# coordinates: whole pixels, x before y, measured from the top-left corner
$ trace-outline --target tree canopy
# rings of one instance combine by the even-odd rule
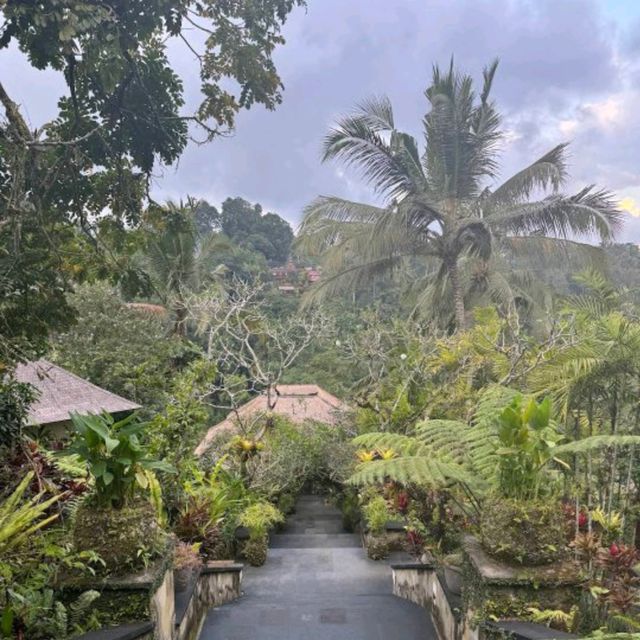
[[[63,300],[86,245],[96,249],[99,226],[110,220],[112,233],[138,223],[147,201],[150,175],[156,164],[171,164],[180,156],[191,135],[208,140],[232,130],[238,110],[260,104],[271,110],[282,100],[282,84],[272,58],[276,46],[284,42],[280,29],[294,7],[303,5],[305,0],[241,0],[236,2],[161,0],[110,3],[51,0],[35,4],[21,0],[10,0],[2,5],[3,24],[0,28],[0,51],[16,44],[33,67],[62,73],[68,92],[59,97],[57,117],[34,130],[28,126],[20,108],[0,82],[0,100],[4,113],[0,125],[0,265],[3,276],[0,285],[5,302],[0,309],[3,340],[3,359],[18,358],[24,349],[43,347],[41,341],[49,328],[62,327],[73,313]],[[185,112],[182,80],[172,67],[166,53],[169,40],[179,40],[197,55],[200,67],[202,98],[194,112]],[[194,33],[200,33],[202,42],[191,42]],[[109,265],[117,271],[117,260]]]
[[[328,272],[316,294],[329,297],[341,290],[352,288],[383,272],[394,271],[409,275],[419,308],[448,319],[453,314],[457,329],[466,327],[466,297],[483,292],[491,301],[512,304],[524,287],[506,260],[513,252],[521,257],[543,254],[547,260],[575,253],[588,259],[593,253],[593,246],[576,243],[576,239],[611,241],[622,217],[610,193],[589,186],[570,196],[559,192],[566,179],[566,144],[560,144],[498,186],[493,186],[499,170],[500,114],[490,97],[498,61],[486,68],[480,93],[474,91],[472,77],[460,73],[452,63],[446,71],[434,66],[431,84],[425,93],[430,108],[423,121],[425,145],[422,153],[415,138],[396,129],[391,102],[386,98],[374,98],[361,103],[352,114],[340,119],[324,140],[324,160],[336,159],[358,170],[383,202],[382,206],[353,202],[337,197],[319,197],[307,207],[300,234],[300,246],[305,251],[323,255]]]

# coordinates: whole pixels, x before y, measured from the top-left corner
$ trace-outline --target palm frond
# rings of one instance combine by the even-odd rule
[[[500,235],[508,234],[519,235],[537,234],[562,238],[581,237],[596,237],[603,241],[611,241],[622,224],[622,215],[611,193],[603,190],[595,191],[592,185],[571,196],[553,195],[538,202],[521,204],[513,209],[490,216],[487,220],[493,230]]]
[[[387,140],[393,129],[393,118],[392,107],[387,97],[372,98],[358,106],[353,114],[341,118],[324,139],[323,162],[332,159],[341,159],[346,166],[356,166],[364,178],[380,193],[391,199],[400,199],[415,188],[411,178],[411,173],[404,164],[401,155],[396,153]]]
[[[423,120],[427,147],[423,162],[430,187],[444,199],[449,198],[466,199],[475,197],[480,191],[480,184],[483,179],[493,176],[497,169],[497,144],[501,136],[499,128],[500,118],[496,108],[488,99],[496,67],[495,63],[485,70],[485,83],[479,105],[474,105],[475,97],[470,76],[457,74],[452,62],[447,72],[441,72],[438,66],[434,66],[432,82],[425,94],[431,105],[431,110]]]
[[[538,189],[545,190],[550,188],[556,192],[566,179],[566,153],[567,143],[558,145],[527,167],[515,174],[492,192],[488,195],[489,207],[502,207],[520,202],[529,198],[534,191]]]
[[[531,236],[508,236],[500,239],[499,246],[517,264],[530,270],[547,270],[551,267],[565,268],[571,271],[578,271],[587,268],[599,271],[604,268],[605,254],[599,246],[567,239],[533,235]]]
[[[586,453],[606,448],[615,446],[619,447],[640,445],[640,436],[628,435],[595,435],[557,446],[554,450],[555,455],[569,455]]]

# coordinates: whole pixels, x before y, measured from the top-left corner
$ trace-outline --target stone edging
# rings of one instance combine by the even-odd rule
[[[152,621],[147,622],[133,623],[116,627],[102,629],[90,632],[79,637],[75,640],[136,640],[147,636],[153,633],[154,626]]]

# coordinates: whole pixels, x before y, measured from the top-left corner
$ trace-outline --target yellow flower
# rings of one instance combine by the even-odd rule
[[[361,450],[356,453],[357,456],[360,462],[368,462],[373,461],[375,456],[375,452],[373,451],[369,451]]]

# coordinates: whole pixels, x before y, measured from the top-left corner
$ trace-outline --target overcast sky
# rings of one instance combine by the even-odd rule
[[[561,141],[571,141],[571,190],[592,182],[615,191],[629,215],[620,241],[640,241],[640,3],[636,0],[308,0],[308,9],[294,12],[283,31],[288,43],[275,56],[285,86],[284,103],[273,113],[258,107],[239,116],[235,136],[203,146],[190,145],[177,166],[159,170],[154,181],[155,198],[202,197],[217,205],[227,196],[242,196],[282,215],[295,225],[305,204],[319,194],[371,200],[370,190],[352,173],[335,164],[320,164],[321,139],[334,119],[368,95],[385,93],[393,100],[397,127],[421,137],[421,120],[427,107],[423,92],[429,81],[432,63],[447,64],[452,53],[460,67],[478,78],[484,65],[497,56],[501,61],[493,92],[505,119],[506,136],[503,154],[503,173],[505,177]],[[61,78],[45,72],[30,72],[16,50],[2,56],[1,77],[35,125],[50,114],[62,89]],[[172,60],[185,81],[189,100],[196,100],[199,69],[186,47],[172,47]]]

